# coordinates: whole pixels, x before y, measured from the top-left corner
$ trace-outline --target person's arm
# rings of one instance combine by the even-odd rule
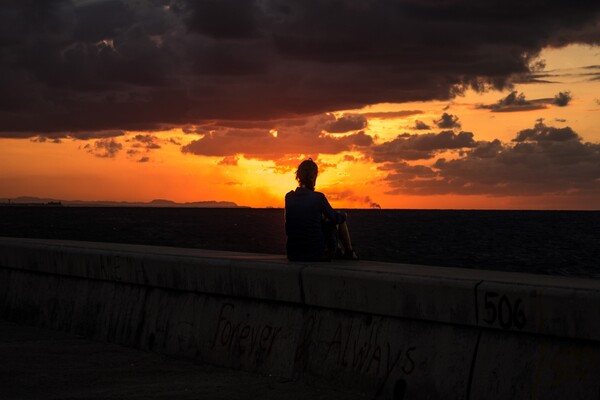
[[[344,213],[335,211],[331,206],[328,201],[324,194],[322,197],[322,212],[325,217],[330,220],[335,222],[336,224],[340,224],[346,221],[346,214]]]
[[[290,236],[290,229],[288,223],[288,202],[291,196],[293,196],[293,191],[289,191],[285,196],[285,200],[284,217],[284,224],[285,228],[286,236]]]

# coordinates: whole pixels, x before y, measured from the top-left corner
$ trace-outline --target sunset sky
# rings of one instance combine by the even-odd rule
[[[334,207],[501,209],[600,209],[600,1],[350,0],[86,0],[26,1],[8,0],[0,5],[0,201],[23,195],[70,200],[148,201],[162,198],[180,202],[219,200],[255,207],[282,207],[284,194],[295,187],[294,172],[300,161],[311,156],[321,167],[316,189],[325,193]]]

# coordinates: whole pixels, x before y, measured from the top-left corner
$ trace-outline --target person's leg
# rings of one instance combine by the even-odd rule
[[[324,235],[325,243],[324,258],[330,260],[335,257],[338,245],[338,230],[336,224],[328,219],[324,218],[322,222],[322,231]]]
[[[340,240],[344,249],[344,252],[347,253],[353,250],[352,247],[351,240],[347,224],[348,223],[344,222],[338,225],[338,232]]]
[[[352,245],[348,227],[347,223],[346,221],[338,225],[338,235],[343,247],[344,253],[344,258],[353,259],[358,259],[358,257],[354,251]]]

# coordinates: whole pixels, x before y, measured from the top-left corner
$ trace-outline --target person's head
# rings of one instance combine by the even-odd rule
[[[304,186],[312,190],[314,190],[318,173],[318,167],[316,163],[310,158],[302,162],[298,167],[296,174],[296,179],[300,186]]]

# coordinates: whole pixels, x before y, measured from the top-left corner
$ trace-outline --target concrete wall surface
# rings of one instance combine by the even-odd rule
[[[0,238],[0,317],[12,321],[72,332],[96,339],[198,360],[220,366],[305,380],[315,385],[332,386],[382,399],[500,399],[518,398],[563,399],[600,399],[600,281],[514,273],[372,262],[291,263],[281,256],[118,244],[9,238]]]

